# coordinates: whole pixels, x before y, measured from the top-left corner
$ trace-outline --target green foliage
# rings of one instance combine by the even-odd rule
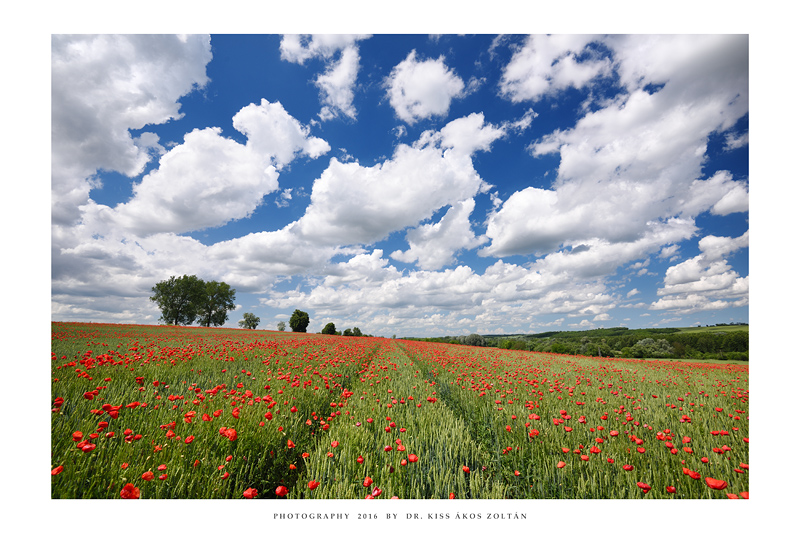
[[[204,287],[198,302],[198,322],[202,327],[221,326],[226,322],[228,317],[227,312],[234,309],[235,289],[232,289],[227,283],[214,281],[204,282]]]
[[[656,340],[648,337],[637,342],[631,349],[631,355],[636,358],[648,358],[671,357],[673,354],[673,349],[669,342],[664,339],[660,339]]]
[[[473,346],[486,346],[486,341],[481,335],[474,333],[466,336],[462,344]]]
[[[162,312],[160,319],[163,323],[173,325],[189,325],[195,321],[199,311],[199,307],[205,296],[205,283],[194,275],[190,276],[185,275],[179,278],[173,276],[156,284],[151,290],[155,293],[150,299],[156,303]]]
[[[230,287],[227,283],[214,281],[206,282],[194,275],[185,275],[180,278],[173,276],[156,284],[152,289],[154,294],[150,299],[158,305],[162,313],[160,321],[166,324],[175,325],[190,325],[197,319],[200,325],[206,327],[223,325],[227,319],[227,312],[234,309],[235,290]]]
[[[279,321],[277,324],[278,331],[282,331],[281,332],[285,331],[286,327],[286,323],[283,321]]]
[[[250,329],[256,329],[260,321],[260,318],[256,316],[252,313],[245,312],[243,316],[243,320],[239,320],[239,326],[243,328]]]
[[[321,333],[323,334],[330,335],[337,335],[337,334],[334,323],[331,322],[326,324]]]
[[[364,337],[359,327],[353,327],[352,329],[350,328],[345,329],[341,334],[344,336]]]
[[[306,332],[310,320],[308,313],[295,309],[290,319],[289,324],[293,332]]]

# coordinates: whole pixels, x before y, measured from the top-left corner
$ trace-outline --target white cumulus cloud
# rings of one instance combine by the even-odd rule
[[[178,36],[160,35],[54,35],[51,42],[52,148],[52,216],[54,223],[72,223],[80,216],[78,207],[87,203],[90,189],[98,183],[89,179],[97,170],[114,171],[133,177],[141,173],[153,154],[162,151],[156,135],[150,133],[137,137],[129,131],[181,118],[179,98],[207,83],[206,66],[211,59],[210,37],[206,35]]]
[[[705,211],[720,215],[747,210],[747,189],[745,183],[735,180],[724,170],[707,179],[701,176],[709,134],[731,128],[747,111],[747,68],[747,36],[718,36],[693,39],[676,36],[663,38],[606,38],[602,41],[614,53],[614,63],[626,90],[604,106],[581,117],[573,128],[553,131],[531,144],[532,155],[559,154],[558,176],[550,189],[530,187],[517,191],[488,219],[487,233],[492,243],[480,251],[483,255],[500,257],[517,254],[556,252],[563,244],[597,238],[612,242],[632,242],[649,234],[648,224],[677,217],[691,225],[692,218]],[[649,83],[661,84],[660,91],[649,90]],[[670,57],[663,65],[652,58]]]
[[[329,151],[330,147],[324,140],[311,136],[308,129],[287,113],[281,104],[262,100],[260,105],[250,104],[233,116],[233,126],[248,137],[246,145],[222,136],[220,128],[195,130],[185,135],[183,143],[173,148],[162,157],[158,168],[149,173],[133,189],[133,198],[127,203],[117,206],[114,213],[119,224],[137,234],[164,232],[181,233],[224,224],[229,221],[249,216],[262,202],[264,196],[278,189],[278,171],[300,154],[315,158]]]
[[[664,279],[664,286],[656,292],[661,298],[650,306],[651,310],[661,310],[685,313],[707,310],[715,310],[745,305],[749,302],[749,277],[742,277],[733,270],[725,257],[739,250],[749,246],[749,231],[736,238],[712,236],[705,237],[698,242],[701,254],[667,269]]]
[[[419,267],[426,270],[435,270],[451,264],[455,261],[455,253],[462,249],[473,249],[486,241],[486,236],[476,237],[471,228],[469,218],[475,206],[475,201],[472,197],[451,207],[438,223],[422,224],[416,228],[408,230],[406,237],[409,243],[409,249],[405,251],[396,251],[391,254],[392,259],[409,263],[416,262]]]
[[[526,100],[537,101],[545,96],[554,94],[569,87],[581,88],[597,77],[610,74],[611,60],[601,57],[585,48],[597,37],[587,35],[533,35],[528,37],[523,46],[516,50],[510,62],[504,69],[499,91],[516,103]]]
[[[352,119],[356,119],[357,111],[353,103],[360,58],[357,42],[370,37],[370,35],[321,34],[317,35],[283,35],[280,46],[282,59],[303,65],[307,60],[314,58],[322,58],[326,65],[325,71],[317,76],[315,83],[319,89],[322,106],[318,117],[324,121],[334,119],[341,114]],[[335,59],[338,53],[339,59]]]
[[[385,81],[390,104],[399,118],[409,124],[413,124],[420,120],[433,116],[444,116],[448,113],[451,100],[463,96],[465,85],[461,78],[445,65],[443,56],[436,59],[417,60],[416,50],[412,50],[404,60],[395,66]]]

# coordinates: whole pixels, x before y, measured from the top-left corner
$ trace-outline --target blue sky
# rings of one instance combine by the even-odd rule
[[[160,312],[149,299],[152,285],[172,275],[192,274],[229,283],[238,293],[228,325],[234,328],[244,312],[256,313],[263,329],[274,329],[297,308],[310,313],[310,331],[320,331],[328,321],[375,335],[420,336],[533,332],[611,327],[662,327],[749,321],[749,38],[745,35],[249,35],[53,36],[51,54],[52,98],[52,320],[157,323]]]

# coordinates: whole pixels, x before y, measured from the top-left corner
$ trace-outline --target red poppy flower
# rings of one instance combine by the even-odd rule
[[[140,489],[136,487],[131,483],[127,483],[121,490],[120,495],[122,499],[139,499],[140,495]]]
[[[287,447],[290,449],[294,448],[295,446],[295,444],[290,438],[287,443]]]
[[[372,492],[371,494],[373,498],[375,498],[379,497],[382,493],[382,489],[376,487]]]
[[[276,495],[279,497],[284,497],[288,494],[288,490],[287,487],[283,486],[278,486],[275,490]]]
[[[462,466],[462,470],[466,473],[469,474],[470,472],[470,470],[468,466]]]
[[[364,478],[363,485],[365,487],[369,487],[373,482],[372,478],[371,478],[368,476]]]
[[[60,474],[63,470],[64,469],[63,465],[61,465],[55,468],[51,471],[51,475],[54,476]]]
[[[558,467],[556,468],[562,468],[566,466],[566,463],[563,461],[559,461],[556,466]]]
[[[408,461],[412,463],[414,463],[418,461],[418,456],[414,454],[409,454],[408,457]]]
[[[257,489],[251,488],[247,488],[243,493],[244,498],[251,499],[257,497],[258,493],[257,494]]]
[[[635,468],[631,465],[625,464],[624,466],[623,464],[623,469],[627,471],[631,471]]]
[[[154,474],[152,471],[148,471],[143,474],[142,473],[141,479],[146,480],[144,481],[149,481],[154,479]]]
[[[648,484],[647,484],[643,482],[637,482],[637,486],[642,489],[645,494],[652,489],[651,488]]]
[[[318,481],[314,480],[308,482],[308,488],[313,491],[314,489],[318,487],[320,483]]]
[[[162,471],[167,469],[165,468],[167,468],[165,464],[162,464],[157,467],[157,470]]]
[[[75,431],[72,435],[72,439],[74,442],[78,442],[82,440],[83,438],[83,433],[79,431]]]
[[[717,490],[722,490],[728,486],[727,482],[709,477],[706,477],[705,480],[706,484],[711,488]]]
[[[450,494],[449,492],[449,499],[455,499],[455,494],[451,492]]]
[[[667,492],[670,493],[674,493],[676,492],[676,488],[673,486],[667,486],[666,489]]]
[[[338,441],[333,441],[331,444],[331,446],[335,448],[336,447],[340,444],[339,443]]]
[[[194,440],[194,436],[189,435],[191,436],[186,437],[185,441],[184,439],[185,444],[189,444]]]
[[[684,467],[683,469],[683,473],[687,475],[693,479],[700,479],[701,475],[697,472],[690,470],[689,469]]]

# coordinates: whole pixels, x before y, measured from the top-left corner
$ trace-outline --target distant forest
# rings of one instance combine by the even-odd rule
[[[582,331],[556,331],[532,334],[498,335],[479,335],[474,333],[464,336],[453,336],[433,338],[414,338],[422,341],[501,348],[505,349],[605,357],[640,358],[659,358],[732,360],[749,361],[749,327],[745,324],[718,324],[714,326],[691,328],[661,328],[631,329],[619,327]]]

